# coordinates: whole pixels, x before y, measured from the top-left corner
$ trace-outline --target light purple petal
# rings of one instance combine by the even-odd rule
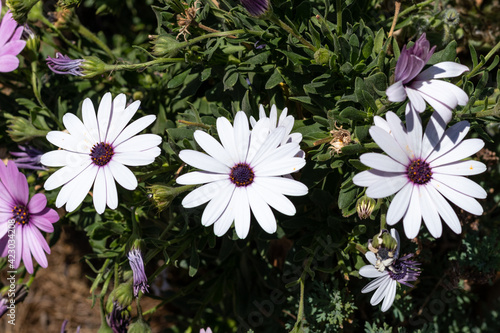
[[[396,82],[387,88],[386,93],[388,100],[392,102],[401,102],[405,100],[407,96],[407,94],[402,81],[400,81]]]
[[[47,200],[44,194],[40,193],[36,193],[31,199],[27,207],[30,214],[35,214],[40,212],[45,208],[47,204]]]
[[[469,71],[469,67],[453,62],[441,62],[430,67],[420,73],[415,79],[421,81],[427,81],[432,79],[456,77],[462,74],[467,71]]]

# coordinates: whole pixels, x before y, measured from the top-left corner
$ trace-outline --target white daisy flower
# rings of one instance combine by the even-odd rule
[[[361,291],[363,293],[368,293],[376,289],[375,293],[371,297],[370,303],[373,307],[383,301],[381,309],[385,313],[393,304],[395,297],[398,283],[413,287],[413,286],[407,282],[416,281],[421,272],[417,265],[421,264],[409,259],[412,255],[407,255],[399,259],[400,241],[398,232],[393,228],[390,235],[397,240],[397,247],[392,264],[382,271],[376,268],[377,260],[376,254],[372,252],[368,252],[364,255],[371,265],[362,266],[358,273],[362,276],[375,279],[366,285]]]
[[[422,219],[433,237],[438,238],[442,233],[441,218],[457,234],[461,232],[461,226],[456,213],[445,198],[471,214],[482,215],[483,209],[475,198],[486,198],[486,192],[476,183],[464,177],[484,172],[487,168],[483,163],[472,160],[461,160],[477,152],[485,145],[481,139],[463,140],[470,128],[468,121],[462,121],[445,130],[445,125],[440,117],[433,114],[429,121],[425,133],[422,133],[421,117],[408,105],[406,128],[394,113],[388,112],[386,116],[386,122],[381,119],[375,122],[384,126],[372,126],[369,131],[373,139],[387,155],[376,153],[361,154],[360,161],[373,169],[359,173],[352,179],[356,185],[367,187],[366,195],[374,199],[387,197],[395,194],[387,213],[387,224],[393,225],[403,218],[403,223],[406,236],[410,239],[416,237],[419,231]]]
[[[389,101],[396,102],[402,102],[408,97],[415,110],[422,113],[426,108],[426,102],[430,104],[446,123],[450,122],[452,115],[452,110],[458,105],[466,105],[468,98],[467,94],[461,89],[454,84],[436,79],[455,77],[460,75],[469,70],[468,67],[454,62],[442,62],[431,66],[422,72],[422,70],[429,60],[434,52],[435,46],[431,48],[424,32],[413,46],[407,49],[405,44],[396,65],[395,72],[394,84],[387,88],[386,93]]]
[[[90,98],[83,100],[82,110],[83,122],[73,114],[69,113],[64,115],[63,122],[68,132],[52,131],[47,134],[47,140],[62,149],[49,152],[41,156],[41,163],[50,167],[62,167],[49,177],[43,186],[47,191],[63,186],[56,199],[56,207],[62,207],[65,203],[67,212],[73,211],[81,204],[94,183],[93,200],[96,211],[100,214],[104,212],[106,205],[112,209],[116,209],[118,205],[118,197],[115,181],[127,190],[134,190],[138,184],[136,177],[126,166],[143,166],[152,163],[160,153],[161,136],[151,134],[136,135],[156,120],[156,116],[152,115],[145,116],[127,125],[139,108],[140,101],[135,101],[126,108],[126,95],[120,94],[112,100],[111,93],[106,93],[100,101],[97,116]]]
[[[303,183],[280,176],[292,173],[302,168],[305,164],[305,158],[295,156],[300,150],[298,142],[282,143],[287,131],[286,127],[279,126],[273,130],[268,118],[259,119],[250,133],[248,119],[244,112],[240,111],[235,115],[234,128],[224,116],[217,119],[217,130],[221,143],[203,131],[195,131],[194,136],[197,143],[207,154],[192,150],[182,150],[179,155],[182,161],[201,170],[188,173],[179,177],[176,182],[183,185],[206,184],[191,192],[183,199],[182,204],[185,208],[192,208],[208,202],[200,220],[205,227],[214,224],[214,233],[218,236],[224,235],[234,222],[237,235],[242,239],[247,236],[250,228],[251,210],[259,225],[268,233],[274,233],[277,228],[276,220],[270,206],[283,214],[291,216],[296,213],[295,207],[285,195],[300,196],[307,194],[308,190]]]

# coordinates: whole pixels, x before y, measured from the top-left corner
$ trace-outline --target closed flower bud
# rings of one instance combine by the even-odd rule
[[[176,196],[195,187],[194,185],[187,185],[179,187],[171,187],[166,185],[160,184],[154,184],[148,188],[148,197],[154,204],[157,208],[159,212],[163,211],[164,209],[168,207]]]
[[[30,141],[31,140],[38,137],[45,137],[49,131],[37,129],[29,120],[21,117],[14,116],[10,114],[5,113],[4,116],[8,119],[7,121],[8,127],[7,132],[13,141],[18,142]]]
[[[152,55],[159,57],[172,57],[176,55],[182,43],[172,36],[167,34],[163,35],[155,36],[150,36],[150,39],[152,39],[153,49]]]
[[[359,199],[358,200],[356,204],[356,208],[358,215],[360,219],[366,219],[370,217],[374,209],[376,204],[375,200],[364,195],[364,196]]]
[[[150,325],[141,318],[138,318],[136,321],[129,326],[127,333],[152,333],[152,331]]]
[[[315,62],[320,65],[325,65],[329,64],[330,59],[334,53],[326,49],[322,48],[321,48],[317,50],[314,55]]]
[[[6,4],[7,4],[13,15],[14,20],[21,24],[25,22],[27,18],[28,14],[33,7],[33,6],[39,2],[39,0],[8,0]]]
[[[113,308],[113,304],[116,303],[122,308],[124,309],[131,305],[133,298],[133,284],[131,280],[117,286],[111,293],[108,298],[106,305],[106,311],[111,312]]]

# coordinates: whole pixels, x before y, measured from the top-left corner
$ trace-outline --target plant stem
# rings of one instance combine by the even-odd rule
[[[391,28],[390,29],[388,36],[389,38],[392,37],[397,21],[399,13],[401,6],[401,2],[397,0],[396,0],[395,5],[395,12]]]
[[[49,20],[42,15],[36,17],[44,24],[50,28],[57,34],[59,38],[65,42],[68,46],[78,52],[78,53],[83,54],[83,50],[79,48],[79,47],[72,43],[61,33],[57,27],[52,24]]]
[[[484,58],[484,61],[482,60],[466,75],[467,79],[475,75],[488,61],[500,48],[500,42],[496,44]],[[463,79],[461,79],[457,84],[458,86],[462,85],[463,81]]]
[[[135,64],[105,64],[104,67],[104,71],[108,71],[111,72],[117,70],[129,70],[142,69],[146,68],[150,66],[156,65],[164,63],[176,63],[183,62],[186,60],[183,58],[159,58],[154,60],[143,63]]]
[[[299,307],[297,316],[297,320],[291,332],[292,333],[299,333],[302,325],[302,321],[304,316],[304,294],[305,284],[304,279],[302,276],[300,279],[300,294]]]
[[[112,52],[106,44],[102,41],[94,34],[89,30],[87,28],[80,24],[78,24],[77,31],[79,33],[89,40],[93,42],[101,48],[110,58],[114,60],[115,58],[114,54]]]
[[[50,110],[44,103],[41,97],[39,85],[39,80],[37,76],[37,62],[32,62],[31,65],[32,73],[31,78],[31,82],[33,90],[35,97],[42,108],[46,110],[50,118],[57,124],[60,129],[64,128],[63,124],[62,124],[54,113],[50,111]]]
[[[400,12],[399,16],[403,17],[404,16],[410,12],[417,9],[421,9],[420,8],[432,3],[436,1],[434,0],[426,0],[426,1],[416,4],[413,5],[404,10],[405,11]]]
[[[342,1],[340,0],[336,0],[336,12],[337,26],[336,31],[337,29],[337,35],[340,36],[342,35]]]
[[[270,17],[270,18],[272,22],[273,22],[278,25],[287,32],[296,38],[305,46],[314,52],[316,52],[317,48],[312,45],[311,43],[304,39],[304,38],[294,31],[295,30],[280,19],[274,14]]]

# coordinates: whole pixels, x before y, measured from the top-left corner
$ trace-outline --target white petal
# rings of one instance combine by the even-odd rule
[[[391,172],[387,172],[381,171],[375,169],[371,169],[369,170],[363,171],[357,174],[353,177],[353,183],[357,185],[358,186],[364,187],[368,187],[375,183],[379,181],[387,178],[396,176],[397,174]]]
[[[149,115],[140,118],[130,124],[118,135],[114,141],[107,141],[115,147],[119,145],[126,140],[137,134],[143,130],[156,120],[156,115]]]
[[[390,309],[394,301],[396,293],[397,282],[393,280],[388,284],[388,287],[385,293],[385,297],[381,307],[381,312],[385,312]]]
[[[427,190],[427,186],[419,186],[420,196],[420,200],[422,217],[426,226],[430,233],[434,238],[439,238],[442,234],[442,225],[441,220],[439,216],[438,211],[434,203],[431,199],[431,197]]]
[[[240,239],[246,238],[249,232],[250,228],[251,213],[246,188],[240,187],[235,189],[233,196],[235,213],[236,212],[234,221],[236,233]]]
[[[359,271],[359,275],[360,275],[367,278],[377,278],[382,276],[387,275],[387,272],[381,272],[378,270],[372,265],[367,265],[362,267],[361,267]]]
[[[466,160],[435,167],[434,167],[431,172],[436,173],[454,175],[460,175],[467,176],[479,174],[486,171],[486,165],[481,162],[476,161],[472,160]]]
[[[400,240],[399,234],[396,229],[392,228],[390,231],[392,237],[396,240],[397,244],[397,246],[396,250],[394,254],[394,257],[397,258],[399,257],[401,241]]]
[[[189,150],[185,149],[187,150],[182,150],[179,154],[179,158],[184,162],[196,168],[203,170],[217,173],[228,174],[230,173],[230,168],[209,155],[193,150]]]
[[[76,137],[64,132],[58,131],[51,131],[46,135],[47,140],[53,144],[61,148],[74,152],[84,153],[89,154],[91,150],[92,146],[86,141],[80,140]]]
[[[111,93],[108,92],[103,96],[101,100],[98,108],[97,119],[99,127],[99,131],[101,140],[107,142],[107,137],[106,137],[111,117],[112,98]]]
[[[380,148],[385,152],[392,158],[402,164],[408,164],[409,160],[407,155],[396,142],[393,136],[392,136],[382,129],[376,126],[372,126],[369,131],[371,136]]]
[[[89,157],[89,159],[85,161],[79,166],[66,166],[58,170],[48,178],[44,185],[45,190],[52,190],[65,184],[69,182],[82,172],[88,167],[92,164]]]
[[[454,77],[458,76],[467,71],[469,71],[469,67],[453,62],[441,62],[430,67],[420,73],[414,80],[420,80],[424,81],[439,78],[445,78]]]
[[[221,142],[227,152],[230,156],[233,161],[238,161],[239,159],[237,150],[234,139],[235,138],[234,134],[234,130],[232,126],[228,120],[224,117],[219,117],[216,123],[217,131]]]
[[[93,201],[94,207],[97,213],[101,214],[105,211],[106,205],[107,196],[106,191],[106,182],[104,172],[104,168],[99,168],[94,182],[93,195]]]
[[[118,135],[122,132],[125,127],[130,121],[134,115],[137,111],[140,105],[140,101],[136,101],[131,104],[125,109],[126,102],[126,98],[124,94],[121,94],[114,98],[113,105],[113,110],[112,119],[111,123],[109,127],[107,139],[108,142],[114,142]]]
[[[368,293],[380,287],[380,285],[386,280],[383,278],[377,278],[366,285],[361,291],[363,293]]]
[[[440,116],[447,124],[451,120],[452,116],[452,110],[457,106],[458,102],[457,98],[453,94],[446,91],[438,87],[437,86],[435,90],[434,87],[430,87],[430,82],[424,81],[420,81],[412,83],[412,87],[420,94],[423,99],[429,103]]]
[[[403,86],[403,81],[400,81],[396,82],[387,88],[386,93],[388,100],[392,102],[401,102],[405,100],[407,96],[405,90]]]
[[[82,107],[82,116],[83,122],[87,129],[90,133],[98,142],[102,142],[101,137],[100,139],[99,129],[96,116],[95,110],[92,102],[90,98],[86,98],[83,102]]]
[[[256,192],[260,193],[261,197],[265,200],[267,204],[275,209],[284,215],[291,216],[295,215],[296,211],[295,207],[291,201],[283,195],[277,191],[273,190],[272,188],[261,186],[259,182],[255,182],[250,186],[254,188]]]
[[[469,139],[461,142],[455,147],[450,151],[444,154],[439,154],[442,152],[436,152],[430,155],[427,161],[430,162],[431,168],[442,165],[447,164],[461,160],[474,154],[484,147],[484,141],[480,139]]]
[[[44,165],[50,167],[54,167],[67,166],[76,167],[80,165],[85,161],[91,161],[90,155],[81,153],[76,153],[71,151],[63,150],[55,150],[46,153],[41,156],[40,162]]]
[[[85,141],[81,145],[85,147],[91,147],[98,142],[99,137],[95,135],[98,133],[91,133],[78,117],[71,113],[66,113],[62,119],[64,124],[66,128],[73,137],[74,138],[79,141]]]
[[[375,265],[377,261],[377,258],[375,254],[374,253],[369,251],[365,253],[365,258],[373,265]]]
[[[228,186],[232,184],[229,180],[223,180],[221,181],[209,183],[198,188],[192,191],[182,200],[182,204],[184,208],[191,208],[196,207],[205,203],[211,200],[216,196],[220,195],[220,191],[224,189]]]
[[[201,221],[203,226],[208,226],[212,224],[219,219],[222,214],[228,206],[234,191],[235,187],[232,183],[228,182],[229,183],[220,183],[224,186],[218,191],[218,195],[213,198],[208,204],[203,212]]]
[[[300,146],[296,143],[288,143],[283,145],[282,145],[273,150],[272,154],[268,154],[264,159],[260,158],[253,161],[251,165],[255,168],[258,168],[261,163],[267,165],[273,163],[280,162],[278,161],[294,157],[300,150]]]
[[[447,129],[444,133],[440,141],[436,145],[435,143],[434,149],[430,155],[425,159],[429,162],[448,152],[461,142],[464,139],[468,132],[470,127],[468,121],[462,121]]]
[[[377,182],[369,186],[366,191],[366,195],[371,198],[377,199],[380,198],[384,198],[389,196],[397,192],[402,189],[404,185],[408,184],[408,180],[407,175],[401,174],[393,177],[388,177]]]
[[[374,116],[374,125],[381,128],[387,132],[387,133],[391,134],[391,131],[389,126],[386,120],[379,116]]]
[[[108,165],[111,173],[114,179],[124,188],[128,190],[135,190],[138,184],[137,179],[131,170],[126,167],[120,163],[113,160],[111,160]]]
[[[415,238],[418,234],[422,220],[421,208],[420,201],[420,195],[419,186],[414,186],[411,196],[409,206],[407,212],[404,217],[403,222],[404,230],[407,238],[411,239]]]
[[[275,161],[270,163],[262,163],[254,168],[255,175],[259,177],[263,177],[280,176],[288,174],[293,173],[301,169],[305,164],[304,158],[300,158],[294,157],[295,158],[290,158],[282,160]]]
[[[480,199],[485,199],[488,193],[479,185],[473,181],[467,178],[461,176],[441,174],[435,172],[432,177],[432,178],[448,186],[453,189],[462,193],[469,196]]]
[[[393,281],[388,274],[385,278],[382,278],[383,280],[380,286],[375,292],[372,296],[371,301],[370,299],[370,304],[374,306],[380,303],[386,295],[388,289],[390,285]]]
[[[147,165],[153,163],[156,157],[161,153],[161,149],[159,147],[155,147],[150,149],[138,152],[115,153],[112,160],[125,165],[132,166],[142,166]]]
[[[382,154],[376,153],[366,153],[360,156],[360,161],[367,166],[371,167],[378,170],[395,173],[400,172],[406,172],[406,166],[396,161],[390,157]]]
[[[159,135],[151,134],[141,134],[124,141],[117,146],[114,147],[114,153],[125,152],[138,152],[150,149],[157,146],[162,143],[162,139]]]
[[[251,161],[247,159],[247,162],[254,166],[258,166],[261,162],[266,160],[269,156],[275,152],[277,147],[281,143],[285,133],[285,127],[279,127],[271,131],[263,143],[262,143],[253,157]],[[250,149],[252,149],[256,146],[251,145]]]
[[[432,185],[430,186],[425,186],[431,199],[434,202],[439,214],[447,225],[452,229],[455,233],[460,234],[462,230],[460,222],[455,212],[448,202]]]
[[[263,200],[260,193],[255,190],[253,186],[248,186],[247,189],[248,200],[249,200],[251,210],[257,221],[264,231],[270,234],[276,232],[277,228],[276,220],[272,211],[268,204]]]
[[[422,145],[421,158],[425,160],[434,149],[437,145],[441,139],[444,133],[448,123],[444,121],[438,113],[434,112],[433,113],[427,125],[422,141]]]
[[[308,188],[302,183],[296,180],[279,177],[256,177],[254,181],[260,185],[265,187],[274,189],[280,191],[278,192],[285,195],[296,196],[302,196],[308,194]]]
[[[57,199],[62,195],[66,187],[69,193],[65,194],[69,196],[66,203],[66,210],[70,212],[74,211],[83,201],[87,195],[91,188],[94,182],[98,169],[98,167],[92,164],[82,172],[69,183],[62,188]]]
[[[104,170],[105,179],[106,183],[106,200],[107,204],[110,209],[116,209],[118,205],[118,196],[115,181],[109,168],[109,164],[103,168]]]
[[[424,99],[420,93],[416,90],[411,88],[412,87],[407,87],[406,89],[410,102],[413,107],[415,111],[420,113],[424,112],[426,108],[426,104]]]
[[[412,192],[414,185],[409,181],[394,197],[389,207],[387,214],[387,225],[393,225],[400,221],[401,219],[406,213],[408,209]]]
[[[239,111],[236,115],[234,121],[234,141],[238,158],[237,162],[245,162],[246,160],[248,150],[249,146],[250,134],[249,128],[248,119],[246,115],[243,111]]]
[[[410,159],[415,159],[421,156],[423,130],[422,129],[422,122],[420,117],[414,109],[410,102],[409,104],[408,102],[405,113],[408,144],[412,153],[409,154]]]
[[[276,105],[273,104],[271,107],[270,114],[269,116],[271,128],[276,128],[277,126],[277,109]]]
[[[177,183],[183,185],[190,185],[201,184],[230,178],[228,174],[220,174],[201,171],[195,171],[179,176],[176,180]]]
[[[405,152],[407,156],[414,154],[414,152],[412,152],[408,143],[408,137],[405,129],[403,124],[400,119],[395,113],[391,112],[387,112],[386,116],[387,122],[391,130],[391,133],[397,143],[401,149]],[[410,161],[407,158],[406,161]],[[402,164],[406,164],[406,162]]]
[[[246,159],[247,163],[251,163],[254,158],[256,154],[260,149],[263,144],[266,144],[266,141],[269,135],[270,129],[269,118],[261,118],[255,125],[251,133],[250,140],[250,144]]]
[[[431,179],[431,184],[445,197],[456,205],[470,213],[476,215],[482,215],[483,209],[476,199],[461,193],[434,179]]]
[[[214,234],[219,237],[222,236],[228,231],[232,224],[234,220],[236,211],[234,205],[233,199],[232,198],[225,210],[222,214],[214,223]]]
[[[194,132],[194,137],[198,145],[208,154],[219,161],[223,163],[227,166],[231,168],[237,163],[231,157],[221,144],[215,139],[211,136],[203,131],[198,130]]]

